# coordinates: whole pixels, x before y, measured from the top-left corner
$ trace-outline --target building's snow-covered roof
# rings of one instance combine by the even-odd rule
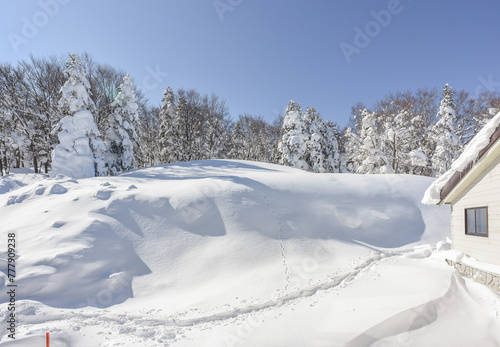
[[[458,159],[453,162],[451,169],[446,172],[435,180],[427,190],[423,196],[422,203],[430,205],[433,204],[438,204],[442,201],[441,192],[442,190],[447,183],[456,173],[460,173],[466,171],[469,165],[479,159],[481,152],[490,145],[493,135],[500,125],[500,112],[498,112],[478,133],[467,145]]]

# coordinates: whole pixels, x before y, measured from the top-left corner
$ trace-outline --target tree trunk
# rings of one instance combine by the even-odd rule
[[[31,150],[33,158],[33,165],[35,172],[35,173],[39,173],[38,163],[37,156],[35,152],[34,144],[32,142],[31,146]]]
[[[20,168],[21,166],[21,152],[19,148],[17,148],[16,152],[15,156],[16,154],[16,162],[14,166],[14,168]]]
[[[3,176],[4,174],[4,169],[6,174],[7,172],[7,167],[6,169],[7,162],[5,156],[6,158],[6,152],[5,147],[6,149],[5,143],[2,139],[0,142],[0,175]]]
[[[0,159],[0,161],[3,161],[2,167],[5,172],[5,174],[8,174],[9,172],[9,165],[7,157],[7,150],[5,144],[5,142],[1,142],[3,143],[3,149],[2,156]]]

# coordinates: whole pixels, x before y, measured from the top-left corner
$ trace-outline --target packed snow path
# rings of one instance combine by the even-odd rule
[[[114,177],[75,180],[66,178],[34,180],[31,176],[8,176],[1,181],[0,209],[2,230],[16,233],[19,246],[18,276],[16,280],[24,295],[16,299],[19,321],[17,346],[43,344],[46,331],[51,333],[51,346],[164,346],[347,345],[367,345],[377,343],[453,345],[469,341],[481,341],[484,346],[499,344],[498,295],[457,275],[443,260],[444,250],[435,251],[431,246],[446,238],[449,227],[449,210],[420,204],[419,200],[432,179],[409,176],[375,176],[314,174],[268,164],[230,161],[207,161],[162,166],[138,170]],[[7,346],[12,342],[3,334],[0,342]],[[7,316],[6,304],[1,304],[0,315]],[[463,336],[456,332],[472,331],[471,335]],[[4,319],[0,324],[3,333],[6,327]],[[5,250],[0,250],[1,259],[5,259]]]
[[[387,257],[381,254],[353,271],[268,302],[232,308],[217,308],[218,312],[208,316],[196,309],[167,316],[162,308],[136,311],[86,309],[77,311],[53,309],[34,302],[23,302],[20,306],[23,317],[23,323],[32,336],[25,339],[26,346],[43,342],[44,331],[51,331],[56,346],[67,346],[91,344],[101,346],[131,346],[135,345],[158,346],[188,346],[201,345],[220,346],[259,345],[273,339],[292,346],[311,345],[367,346],[377,342],[396,343],[400,346],[431,343],[450,346],[442,341],[464,342],[466,346],[489,335],[492,347],[500,337],[494,330],[499,318],[500,301],[487,290],[470,281],[466,284],[461,277],[442,264],[442,258],[437,255],[423,262],[417,259],[428,254],[423,250],[412,253]],[[465,335],[456,334],[457,321],[465,316],[479,319],[478,323],[467,321],[470,331]],[[314,323],[304,319],[304,315],[313,319]],[[399,290],[389,289],[396,284]],[[325,324],[325,318],[331,325]]]

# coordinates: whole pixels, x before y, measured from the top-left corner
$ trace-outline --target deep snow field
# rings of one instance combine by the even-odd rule
[[[17,173],[0,178],[0,259],[1,265],[0,346],[45,346],[45,333],[50,332],[50,346],[447,346],[500,346],[500,296],[488,288],[462,277],[443,260],[449,249],[449,207],[426,206],[419,202],[433,178],[399,175],[316,174],[274,165],[250,162],[217,160],[164,165],[132,171],[118,176],[75,180],[65,177],[49,179],[41,175]],[[7,233],[16,233],[16,341],[7,336]]]

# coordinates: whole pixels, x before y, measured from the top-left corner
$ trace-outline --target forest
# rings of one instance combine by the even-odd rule
[[[441,91],[427,88],[390,93],[369,107],[360,102],[352,107],[349,124],[343,127],[332,121],[325,121],[313,106],[304,109],[296,101],[290,101],[285,113],[269,123],[262,115],[241,114],[233,120],[224,99],[214,94],[204,95],[193,89],[173,89],[166,85],[162,100],[148,101],[128,74],[111,66],[97,63],[88,53],[66,57],[35,57],[12,64],[0,63],[0,171],[3,176],[13,168],[32,168],[36,173],[64,174],[78,178],[111,175],[137,168],[175,162],[209,159],[234,159],[266,162],[290,166],[317,173],[357,173],[364,174],[387,173],[415,174],[435,177],[447,171],[469,141],[500,109],[500,92],[487,90],[475,96],[464,90],[455,90],[447,83]]]

